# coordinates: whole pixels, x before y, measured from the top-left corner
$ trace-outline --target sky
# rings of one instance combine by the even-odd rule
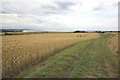
[[[21,1],[15,0],[0,0],[0,14],[1,20],[0,18],[0,23],[4,29],[32,29],[46,31],[65,31],[84,30],[92,30],[90,31],[98,30],[107,31],[105,30],[113,31],[117,31],[118,29],[118,4],[119,0],[19,0]]]

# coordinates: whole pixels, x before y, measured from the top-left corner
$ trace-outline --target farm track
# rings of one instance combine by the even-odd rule
[[[66,74],[65,78],[68,78],[71,73],[74,69],[74,67],[78,64],[79,64],[80,59],[82,58],[82,54],[80,54],[85,52],[83,51],[85,51],[87,47],[91,46],[91,45],[94,41],[95,40],[91,41],[90,42],[90,43],[85,46],[79,53],[73,61],[72,59],[73,63],[71,66],[72,66],[70,70],[66,72],[67,76]]]
[[[42,65],[36,67],[31,69],[32,70],[25,71],[18,76],[17,77],[34,78],[53,78],[114,78],[118,77],[118,59],[117,57],[109,47],[108,41],[112,36],[113,35],[102,34],[101,38],[87,41],[81,42],[76,45],[61,52],[50,58],[44,62],[43,61]]]
[[[78,78],[82,77],[87,78],[85,77],[90,78],[99,78],[97,77],[102,78],[100,77],[107,78],[116,78],[118,75],[118,59],[108,46],[108,39],[112,36],[108,35],[104,35],[99,39],[94,41],[91,45],[92,46],[88,46],[86,50],[84,51],[84,55],[81,57],[84,59],[80,60],[79,59],[78,65],[77,63],[76,68],[75,66],[73,71],[72,71],[70,76],[68,77],[76,77],[74,78],[78,77]]]

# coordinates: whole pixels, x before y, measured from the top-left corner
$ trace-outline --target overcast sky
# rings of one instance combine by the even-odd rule
[[[0,18],[0,24],[2,24],[2,28],[16,29],[20,28],[21,29],[35,29],[39,30],[58,31],[65,31],[84,30],[110,30],[115,31],[113,30],[118,30],[118,1],[120,0],[22,0],[18,2],[18,0],[4,0],[0,1],[0,14],[2,18],[1,20]]]

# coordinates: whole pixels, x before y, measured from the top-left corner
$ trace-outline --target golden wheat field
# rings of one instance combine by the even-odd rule
[[[75,44],[80,41],[90,40],[91,39],[98,38],[99,36],[99,34],[95,33],[79,33],[82,36],[78,37],[78,33],[42,33],[44,34],[38,34],[20,35],[16,35],[2,36],[2,45],[3,51],[2,49],[3,55],[2,53],[3,65],[3,77],[12,77],[26,69],[39,63],[40,63],[45,60],[51,56],[55,55],[56,54],[64,49],[65,49]]]

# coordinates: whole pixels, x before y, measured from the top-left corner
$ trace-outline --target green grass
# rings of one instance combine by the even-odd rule
[[[34,78],[84,78],[97,77],[101,78],[101,77],[105,78],[112,77],[117,77],[117,70],[118,62],[117,57],[113,52],[108,46],[108,40],[113,36],[111,35],[107,35],[103,34],[102,33],[101,38],[87,41],[81,42],[76,45],[61,52],[50,58],[41,64],[29,70],[24,71],[24,72],[17,76],[17,77]]]
[[[84,55],[83,53],[82,59],[80,59],[78,63],[74,68],[69,76],[70,77],[79,78],[83,77],[82,78],[84,77],[85,78],[91,78],[89,77],[95,78],[99,77],[100,78],[117,77],[118,65],[117,61],[118,62],[117,58],[118,59],[117,57],[111,50],[108,46],[108,42],[106,41],[112,36],[108,35],[101,35],[103,36],[99,39],[94,41],[94,43],[93,43],[84,50]],[[108,71],[108,67],[109,67],[111,71]],[[108,64],[109,64],[109,66],[105,65]]]

